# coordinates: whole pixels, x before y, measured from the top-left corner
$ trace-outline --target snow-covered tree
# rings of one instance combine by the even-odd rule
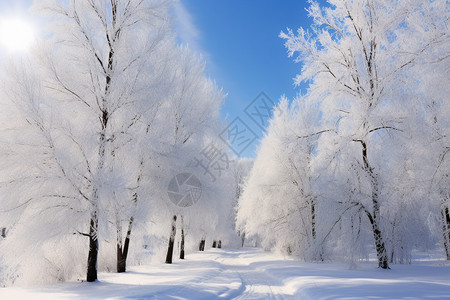
[[[116,198],[126,196],[129,190],[139,184],[140,176],[126,171],[125,165],[119,168],[118,151],[138,139],[140,122],[147,123],[145,119],[152,116],[163,100],[163,93],[158,87],[158,79],[164,42],[169,35],[168,26],[168,3],[164,1],[130,1],[124,2],[111,0],[106,3],[102,1],[69,2],[39,1],[34,9],[49,14],[53,22],[51,40],[45,43],[39,57],[35,55],[28,66],[20,65],[11,73],[16,75],[8,88],[9,98],[22,113],[24,126],[35,132],[42,139],[38,145],[28,144],[30,153],[38,153],[45,158],[36,157],[37,169],[43,174],[21,180],[20,184],[26,184],[29,199],[26,210],[17,223],[17,237],[33,234],[28,229],[33,228],[43,233],[37,234],[43,242],[49,238],[78,234],[89,238],[87,281],[94,281],[97,277],[97,268],[99,233],[106,228],[112,211],[118,221],[121,217],[118,205],[124,201]],[[15,209],[14,199],[6,194],[6,208]],[[42,178],[46,178],[47,190],[38,186]],[[42,229],[42,221],[53,228],[50,232]],[[117,223],[118,246],[121,246],[120,227]],[[133,191],[127,201],[133,203],[137,200]],[[60,226],[61,220],[55,220],[51,216],[65,219],[66,226]],[[15,167],[23,166],[20,161],[14,161]],[[141,162],[133,165],[139,172]],[[139,154],[139,150],[127,154],[133,156]],[[19,133],[26,129],[13,128]],[[9,140],[12,148],[17,142]],[[31,69],[36,70],[34,74],[29,74]]]
[[[444,85],[438,78],[444,71],[434,73],[430,69],[439,63],[439,68],[445,68],[446,20],[437,14],[445,5],[444,1],[402,3],[394,1],[350,1],[331,1],[324,7],[312,1],[308,10],[314,22],[309,30],[299,29],[297,34],[290,30],[281,33],[291,56],[298,54],[296,61],[303,63],[301,74],[297,76],[296,83],[309,82],[309,88],[302,101],[295,99],[290,109],[285,99],[281,105],[285,116],[275,116],[271,121],[267,136],[263,139],[253,168],[244,186],[244,191],[239,203],[238,220],[247,233],[259,236],[267,248],[282,249],[308,259],[329,259],[331,254],[353,262],[355,258],[367,256],[368,233],[372,234],[380,268],[388,268],[388,261],[408,262],[413,247],[425,247],[432,244],[430,218],[434,210],[424,199],[433,195],[440,200],[445,240],[448,233],[445,214],[446,193],[437,192],[436,182],[442,188],[448,180],[445,155],[449,151],[444,132],[449,127],[442,120],[437,131],[432,111],[433,103],[446,115],[445,92],[435,89],[431,92],[431,86]],[[426,159],[418,158],[425,152],[419,145],[431,143],[439,143],[438,151],[429,152]],[[431,131],[421,124],[429,124],[436,134],[431,140],[425,137]],[[433,100],[425,101],[431,95]],[[308,122],[297,122],[302,119]]]
[[[417,95],[417,117],[419,121],[414,124],[415,131],[411,136],[411,141],[415,141],[414,161],[420,163],[420,167],[416,168],[422,180],[418,180],[415,184],[423,189],[422,200],[427,199],[426,203],[430,203],[429,211],[432,216],[439,221],[442,231],[442,239],[447,258],[450,259],[450,219],[449,208],[450,202],[449,193],[450,179],[449,175],[450,165],[450,125],[449,121],[450,105],[447,96],[450,92],[447,77],[449,60],[448,49],[449,42],[448,31],[448,19],[442,12],[449,8],[447,1],[434,1],[429,3],[423,3],[420,10],[415,12],[415,18],[411,19],[411,25],[420,33],[421,43],[431,41],[430,44],[416,60],[415,64],[408,74],[411,85]],[[407,40],[406,33],[401,37]]]
[[[241,158],[233,164],[232,173],[234,180],[233,186],[234,186],[234,213],[232,216],[236,219],[236,215],[239,210],[239,200],[242,194],[245,181],[248,176],[253,165],[253,159],[249,158]],[[234,224],[234,227],[241,239],[241,246],[243,247],[245,243],[245,239],[246,237],[244,228],[240,228]],[[237,220],[234,220],[235,224]]]
[[[311,162],[317,135],[314,131],[319,119],[319,112],[313,103],[308,103],[299,97],[290,107],[287,99],[283,97],[270,124],[267,134],[262,141],[254,165],[244,186],[244,190],[239,201],[238,220],[238,226],[249,236],[256,235],[262,239],[262,245],[267,248],[281,251],[308,259],[315,259],[320,254],[314,246],[317,235],[317,226],[316,217],[318,208],[316,196],[312,189],[313,174],[311,168]]]
[[[133,255],[132,263],[139,262],[145,249],[141,246],[149,236],[160,244],[150,245],[153,250],[162,246],[160,237],[166,235],[174,215],[180,215],[187,246],[189,251],[204,232],[226,239],[233,231],[232,224],[225,222],[224,212],[232,211],[231,178],[227,173],[231,163],[218,136],[224,124],[218,121],[220,106],[225,96],[212,80],[205,76],[203,60],[185,46],[177,46],[175,36],[171,33],[168,1],[106,1],[68,2],[40,1],[35,9],[49,13],[53,21],[51,39],[26,60],[13,62],[5,72],[2,105],[12,113],[2,117],[2,155],[9,159],[2,160],[2,201],[7,223],[12,224],[11,238],[3,245],[2,252],[11,267],[24,276],[25,258],[32,260],[41,253],[45,264],[53,264],[63,275],[50,275],[61,280],[80,275],[79,260],[83,252],[79,240],[84,236],[89,237],[88,282],[96,279],[98,257],[103,270],[125,271],[130,251]],[[186,170],[202,180],[202,200],[191,208],[180,208],[170,202],[167,192],[170,179]],[[195,163],[196,158],[207,159],[212,145],[220,151],[220,170],[209,162]],[[46,245],[61,245],[70,241],[77,253],[49,253]],[[25,253],[14,260],[13,247],[24,247]],[[220,178],[214,179],[206,171],[206,166]],[[30,244],[36,245],[39,249],[34,255]],[[63,259],[55,263],[55,255]],[[28,272],[30,279],[37,274]],[[27,239],[30,234],[37,239]],[[99,253],[99,241],[103,245]]]
[[[298,53],[297,61],[303,62],[302,73],[296,77],[296,83],[311,81],[308,97],[312,97],[321,103],[323,126],[333,137],[324,137],[321,145],[335,148],[322,159],[334,158],[336,167],[344,167],[351,189],[357,189],[359,195],[348,202],[364,212],[371,225],[380,268],[388,268],[388,259],[382,222],[385,206],[391,199],[383,200],[382,187],[386,179],[380,166],[375,163],[373,159],[377,151],[391,151],[380,146],[378,142],[381,137],[389,136],[393,137],[404,130],[402,125],[409,114],[405,106],[408,100],[407,93],[409,87],[403,79],[409,70],[421,57],[423,53],[428,51],[441,36],[424,35],[415,26],[415,19],[427,17],[426,6],[435,4],[418,1],[411,1],[407,3],[395,1],[329,1],[328,7],[322,7],[316,2],[311,2],[308,12],[313,19],[313,23],[309,31],[300,28],[296,34],[290,30],[280,36],[286,40],[286,46],[291,56]]]

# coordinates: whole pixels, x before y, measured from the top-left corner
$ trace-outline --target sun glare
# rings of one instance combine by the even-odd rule
[[[12,52],[21,51],[27,50],[31,45],[34,38],[34,34],[33,29],[30,23],[22,19],[18,18],[11,19],[0,19],[0,43],[10,51]]]

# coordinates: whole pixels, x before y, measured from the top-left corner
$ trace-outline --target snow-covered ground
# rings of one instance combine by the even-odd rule
[[[99,274],[99,282],[93,283],[80,282],[64,283],[40,288],[0,288],[0,299],[98,299],[102,298],[117,299],[288,299],[450,299],[450,266],[441,260],[433,260],[427,257],[410,265],[393,265],[391,270],[380,270],[371,262],[359,264],[357,270],[349,270],[348,265],[332,263],[307,263],[290,260],[252,247],[238,250],[228,250],[214,249],[199,253],[190,254],[185,261],[176,261],[173,265],[159,264],[134,267],[130,267],[128,272],[123,274],[105,273]]]

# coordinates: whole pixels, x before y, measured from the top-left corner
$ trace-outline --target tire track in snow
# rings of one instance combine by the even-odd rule
[[[221,253],[216,253],[218,254],[215,260],[222,265],[223,272],[233,274],[238,277],[241,283],[238,289],[228,291],[227,293],[221,295],[221,298],[230,299],[286,299],[278,293],[274,293],[274,285],[277,285],[277,279],[269,275],[264,269],[256,267],[257,265],[250,264],[244,259],[238,255],[239,251],[233,256],[229,251]]]

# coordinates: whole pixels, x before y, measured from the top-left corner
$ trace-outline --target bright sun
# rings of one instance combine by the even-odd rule
[[[27,50],[31,45],[34,39],[34,34],[32,26],[24,20],[19,18],[14,18],[10,19],[0,19],[0,43],[4,45],[11,52]]]

